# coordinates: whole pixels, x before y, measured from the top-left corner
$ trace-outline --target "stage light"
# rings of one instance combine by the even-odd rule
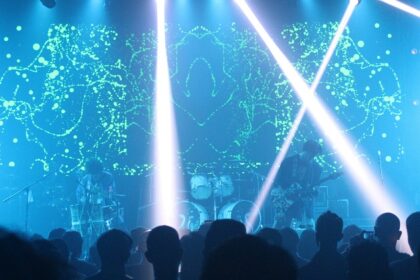
[[[154,111],[154,123],[153,154],[154,172],[152,180],[152,186],[154,194],[155,205],[153,212],[154,225],[168,225],[176,228],[179,224],[179,210],[177,207],[177,199],[181,186],[180,165],[178,157],[178,143],[176,130],[175,117],[173,105],[166,46],[165,21],[165,0],[156,0],[157,18],[157,62],[156,69]]]
[[[315,94],[309,94],[311,90],[304,80],[284,54],[269,35],[253,12],[247,4],[245,0],[234,0],[243,13],[257,32],[270,51],[294,90],[307,108],[310,115],[325,138],[330,147],[334,149],[339,159],[343,164],[345,169],[361,196],[369,207],[374,215],[378,215],[385,212],[393,212],[402,219],[406,217],[405,213],[400,208],[378,178],[373,174],[368,165],[354,150],[354,146],[349,138],[344,135],[344,131],[338,122],[332,116],[325,105],[317,98]],[[407,240],[404,240],[403,247],[405,251],[409,251]]]
[[[270,191],[281,164],[285,157],[288,151],[292,141],[305,114],[306,110],[306,105],[304,104],[300,109],[277,156],[263,184],[262,189],[258,196],[253,209],[250,215],[249,224],[249,228],[252,228],[253,224],[258,216],[260,210],[264,204],[267,197]],[[356,7],[360,2],[356,0],[351,0],[345,12],[327,51],[313,81],[309,94],[314,94],[333,55],[343,33]]]
[[[380,1],[408,13],[420,18],[420,10],[410,6],[406,4],[396,0],[378,0]]]
[[[55,7],[56,5],[56,1],[54,0],[41,0],[41,2],[45,7],[50,8],[50,9]]]

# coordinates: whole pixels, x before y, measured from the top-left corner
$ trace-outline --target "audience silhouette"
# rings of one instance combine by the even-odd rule
[[[89,248],[89,250],[87,258],[87,262],[90,263],[95,266],[95,267],[98,272],[101,266],[101,263],[99,255],[97,250],[96,243]]]
[[[392,264],[392,268],[394,273],[394,280],[416,280],[420,279],[420,266],[419,261],[420,239],[420,212],[413,213],[407,218],[406,223],[407,232],[409,245],[414,255],[408,258],[396,262]]]
[[[342,238],[343,222],[341,218],[334,213],[328,211],[319,217],[316,223],[316,240],[319,246],[319,250],[310,261],[310,262],[302,267],[300,273],[300,279],[305,280],[340,280],[346,278],[346,262],[344,258],[337,250],[337,244]]]
[[[298,245],[298,249],[297,252],[300,257],[306,260],[311,260],[315,254],[318,250],[318,247],[316,239],[315,231],[312,229],[306,229],[301,233]]]
[[[223,219],[221,220],[217,220],[212,223],[209,228],[206,236],[205,241],[203,252],[204,258],[207,258],[210,252],[219,246],[225,241],[235,237],[241,236],[246,234],[246,230],[245,226],[241,222],[233,220]]]
[[[358,244],[350,248],[348,256],[348,280],[393,280],[392,273],[389,266],[388,255],[386,249],[379,243],[375,241],[371,240],[363,240]]]
[[[113,229],[102,234],[89,252],[89,259],[97,265],[95,266],[82,259],[83,238],[76,230],[63,233],[63,229],[55,229],[50,232],[47,240],[36,234],[29,239],[4,229],[0,229],[0,279],[23,280],[125,280],[129,279],[140,280],[228,280],[296,280],[420,280],[420,212],[413,213],[407,218],[406,223],[409,244],[414,255],[409,256],[396,250],[397,241],[401,238],[400,222],[397,216],[391,213],[383,213],[376,219],[374,232],[365,232],[353,224],[344,229],[345,237],[341,243],[343,236],[343,220],[334,213],[328,211],[320,215],[316,223],[316,230],[304,230],[299,238],[297,231],[287,227],[282,229],[264,228],[254,235],[246,234],[245,225],[238,221],[226,220],[206,221],[198,231],[187,234],[180,240],[178,232],[169,226],[159,226],[151,230],[136,228],[131,232],[131,236],[120,230]],[[299,252],[311,259],[303,259]]]
[[[379,243],[385,248],[388,255],[388,259],[390,263],[410,257],[408,254],[397,252],[396,247],[397,243],[400,238],[402,233],[400,230],[400,222],[399,218],[395,215],[391,213],[382,213],[376,220],[374,229],[375,235]]]
[[[85,261],[81,259],[82,249],[83,245],[83,241],[82,237],[80,233],[76,231],[67,231],[62,238],[66,244],[70,253],[70,262],[69,260],[70,265],[74,267],[80,274],[87,276],[91,276],[97,272],[97,268],[96,266]]]
[[[150,280],[154,278],[153,267],[151,263],[146,259],[148,258],[143,257],[141,263],[133,264],[129,264],[126,268],[127,274],[137,280],[150,279]],[[138,237],[137,251],[144,256],[146,251],[147,251],[147,239],[150,233],[150,230],[146,230],[139,236]]]
[[[278,230],[273,228],[262,228],[256,235],[259,237],[264,240],[271,245],[282,247],[282,236]]]
[[[32,262],[35,258],[35,252],[30,244],[17,236],[17,235],[0,228],[0,279],[14,279],[18,280],[31,278],[31,271],[33,262]],[[39,279],[34,270],[33,279]]]
[[[297,269],[291,256],[284,250],[277,246],[270,245],[266,242],[258,237],[247,235],[243,235],[238,237],[230,239],[225,242],[220,246],[211,251],[204,265],[201,280],[293,280],[297,279]]]
[[[195,280],[199,279],[201,273],[203,260],[204,237],[200,233],[196,232],[193,232],[181,238],[181,242],[183,253],[181,264],[181,268],[180,277],[181,280]]]
[[[299,237],[297,232],[291,228],[290,227],[286,227],[280,230],[280,231],[283,241],[283,247],[294,259],[296,263],[299,268],[306,264],[308,260],[305,260],[299,256],[297,252],[297,248],[299,243]]]
[[[152,229],[147,239],[147,250],[145,255],[149,262],[153,265],[154,277],[157,280],[174,280],[178,279],[178,270],[182,256],[182,249],[178,234],[176,230],[168,226],[159,226],[153,229]]]
[[[341,241],[340,241],[338,245],[338,249],[339,253],[344,254],[346,254],[348,251],[351,245],[351,241],[355,236],[359,236],[362,232],[362,229],[355,225],[348,225],[350,226],[346,226],[343,230],[343,237]]]
[[[51,230],[48,237],[49,240],[58,239],[62,239],[64,235],[66,232],[67,231],[63,228],[58,228]]]
[[[93,276],[86,279],[89,280],[120,280],[133,279],[126,275],[125,269],[125,265],[130,255],[131,245],[132,247],[132,241],[129,235],[122,231],[117,229],[113,229],[106,232],[99,237],[97,241],[97,248],[98,252],[101,262],[101,268],[100,272]]]
[[[143,261],[144,256],[143,253],[145,253],[141,250],[139,245],[142,241],[143,234],[146,232],[146,228],[139,227],[134,229],[130,232],[130,235],[133,242],[132,251],[131,255],[127,263],[127,265],[132,265],[141,264]]]

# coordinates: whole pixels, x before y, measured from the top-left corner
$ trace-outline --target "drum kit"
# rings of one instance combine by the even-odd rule
[[[191,196],[195,201],[194,202],[186,200],[180,202],[183,213],[180,218],[180,228],[185,228],[194,231],[198,229],[201,224],[210,219],[234,219],[246,223],[249,217],[250,212],[254,205],[254,203],[248,200],[244,200],[239,197],[234,196],[235,189],[231,176],[227,175],[216,176],[214,175],[207,176],[202,174],[192,175],[190,182],[190,192]],[[256,230],[261,227],[261,214],[259,213],[254,229]],[[209,215],[208,207],[212,209],[212,216]],[[208,206],[207,208],[201,204]],[[198,201],[202,202],[200,205]]]

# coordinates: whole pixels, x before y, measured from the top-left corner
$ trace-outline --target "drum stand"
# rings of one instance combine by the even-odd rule
[[[219,205],[222,205],[223,201],[223,197],[222,194],[216,195],[216,189],[214,186],[212,190],[213,202],[213,218],[214,220],[218,220],[218,201],[217,201],[219,197]]]
[[[257,196],[261,193],[263,185],[266,179],[267,178],[263,176],[254,171],[252,171],[252,172],[255,177],[257,181],[257,187],[256,185],[257,191]],[[265,223],[266,225],[266,209],[267,205],[265,204],[268,202],[265,202],[262,206],[260,210],[262,219],[261,220],[261,224],[263,227]]]

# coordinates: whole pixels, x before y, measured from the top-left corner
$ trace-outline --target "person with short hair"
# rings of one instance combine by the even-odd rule
[[[395,215],[391,213],[382,213],[376,220],[374,230],[375,235],[378,241],[386,250],[388,255],[388,259],[390,263],[410,257],[408,256],[410,255],[397,251],[396,247],[397,243],[400,238],[402,233],[400,230],[400,222],[399,218]]]
[[[144,253],[147,259],[153,266],[154,276],[155,280],[178,280],[178,270],[182,257],[183,252],[178,234],[174,228],[167,226],[159,226],[152,229],[147,239],[147,251]]]
[[[420,266],[419,261],[420,239],[420,212],[414,212],[407,218],[406,223],[407,232],[409,245],[414,255],[408,258],[392,263],[391,267],[394,273],[394,280],[416,280],[420,279]]]
[[[337,214],[328,211],[319,216],[316,225],[316,239],[319,247],[319,251],[315,255],[310,262],[302,267],[300,271],[300,280],[342,280],[346,279],[346,262],[344,258],[337,250],[337,243],[342,239],[343,221]]]
[[[101,262],[101,268],[100,272],[95,275],[88,278],[85,280],[130,280],[133,279],[126,274],[125,269],[125,265],[129,258],[132,244],[132,241],[129,235],[120,230],[114,229],[106,232],[101,235],[97,241],[97,249]]]

